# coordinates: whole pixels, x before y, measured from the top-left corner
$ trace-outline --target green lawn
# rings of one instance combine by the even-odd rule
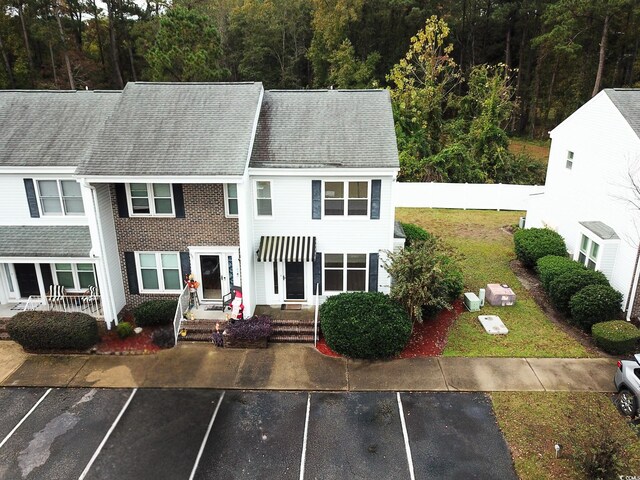
[[[482,310],[483,314],[498,314],[510,331],[506,336],[494,336],[486,333],[477,319],[477,313],[465,312],[456,321],[452,328],[443,356],[539,357],[590,357],[585,348],[550,322],[518,280],[508,264],[514,257],[512,237],[503,227],[516,224],[523,212],[507,212],[459,210],[398,208],[395,217],[402,222],[414,223],[443,238],[463,255],[462,265],[466,291],[476,292],[488,283],[506,283],[513,288],[517,296],[516,306],[510,307],[492,307],[487,304]]]

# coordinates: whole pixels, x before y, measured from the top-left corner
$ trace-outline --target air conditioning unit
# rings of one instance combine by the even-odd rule
[[[480,300],[476,294],[472,292],[468,292],[464,294],[464,304],[467,309],[471,312],[475,312],[480,310]]]

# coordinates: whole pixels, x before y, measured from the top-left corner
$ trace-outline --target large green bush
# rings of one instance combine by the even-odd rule
[[[544,229],[532,228],[519,230],[514,233],[514,238],[515,252],[517,257],[526,267],[531,268],[535,267],[536,263],[539,259],[548,255],[562,256],[566,255],[567,250],[565,242],[561,235],[554,231],[549,229]]]
[[[36,351],[41,350],[85,350],[96,344],[99,340],[98,326],[95,318],[83,313],[79,313],[32,311],[25,311],[17,314],[8,321],[7,330],[11,338],[28,350]]]
[[[622,294],[610,286],[597,284],[598,285],[588,285],[571,297],[569,304],[572,319],[586,331],[590,331],[593,324],[613,319],[618,315],[621,307],[622,299]]]
[[[172,323],[176,312],[177,304],[177,300],[166,300],[152,300],[144,302],[134,309],[134,317],[136,325],[142,327],[148,326],[167,325]]]
[[[565,256],[548,255],[541,258],[537,261],[536,268],[542,285],[545,291],[549,292],[551,282],[559,276],[568,271],[583,270],[587,269],[584,265]]]
[[[433,236],[421,227],[414,224],[401,222],[401,224],[405,234],[405,247],[409,248],[410,247],[417,242],[422,241],[428,240]]]
[[[630,353],[634,353],[640,339],[640,330],[629,322],[622,320],[617,320],[598,323],[592,326],[592,335],[597,345],[605,351],[611,354],[618,355],[622,355]]]
[[[347,357],[368,359],[377,358],[387,358],[399,354],[406,345],[411,334],[412,322],[403,308],[389,297],[381,293],[367,292],[349,292],[330,297],[324,302],[320,309],[320,318],[321,326],[326,342],[331,349]]]
[[[569,302],[573,296],[585,287],[589,285],[609,285],[608,281],[602,272],[593,270],[585,269],[583,270],[570,270],[560,275],[551,282],[549,293],[552,301],[556,308],[565,314],[570,314]]]

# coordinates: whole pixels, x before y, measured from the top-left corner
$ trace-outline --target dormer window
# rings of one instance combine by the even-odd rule
[[[566,165],[566,169],[571,170],[573,165],[574,152],[573,151],[569,151],[567,152]]]

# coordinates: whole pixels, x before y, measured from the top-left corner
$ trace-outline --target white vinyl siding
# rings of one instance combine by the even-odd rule
[[[127,185],[127,197],[130,216],[175,216],[174,209],[173,194],[171,184],[163,183],[131,183]]]

